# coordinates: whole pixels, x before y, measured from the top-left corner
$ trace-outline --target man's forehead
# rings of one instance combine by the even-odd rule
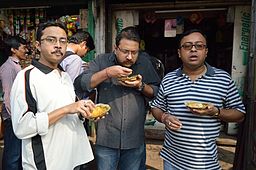
[[[200,33],[196,32],[195,32],[193,33],[192,33],[188,35],[183,37],[181,41],[182,42],[188,42],[186,41],[191,42],[197,42],[201,41],[202,42],[206,42],[206,40],[204,36]]]
[[[42,31],[44,35],[47,34],[51,35],[52,36],[56,36],[58,34],[62,34],[66,36],[67,36],[67,35],[64,29],[61,28],[57,26],[49,26],[51,27],[47,27]]]

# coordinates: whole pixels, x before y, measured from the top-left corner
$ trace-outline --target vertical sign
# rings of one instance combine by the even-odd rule
[[[232,62],[232,68],[231,72],[232,78],[235,82],[239,92],[240,96],[243,97],[244,91],[244,85],[246,74],[247,61],[249,52],[250,32],[250,24],[251,16],[250,11],[250,6],[236,6],[235,9],[234,31],[233,47]],[[237,134],[238,126],[237,128],[237,123],[228,123],[227,133],[232,135]]]
[[[234,81],[235,81],[239,91],[240,96],[243,96],[244,88],[244,82],[246,74],[247,60],[249,52],[250,31],[250,21],[251,17],[250,10],[250,6],[237,6],[235,9],[234,33],[233,47],[232,62],[232,77]]]

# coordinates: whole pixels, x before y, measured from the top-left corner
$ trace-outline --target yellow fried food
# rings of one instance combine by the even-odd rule
[[[118,80],[121,81],[133,81],[137,80],[138,76],[139,75],[133,75],[133,76],[119,77]]]
[[[101,104],[96,104],[96,106],[91,114],[90,118],[93,119],[104,116],[111,108],[108,104],[103,104],[99,103]]]
[[[209,105],[207,103],[203,103],[194,101],[188,101],[190,102],[186,102],[185,105],[190,108],[193,109],[206,109]]]

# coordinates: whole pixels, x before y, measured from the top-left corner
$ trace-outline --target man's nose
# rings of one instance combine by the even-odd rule
[[[195,45],[192,45],[191,51],[192,49],[192,51],[196,51],[197,50]]]
[[[60,47],[61,46],[60,41],[56,41],[54,45]]]
[[[132,54],[130,50],[127,56],[127,59],[131,60],[132,58]]]

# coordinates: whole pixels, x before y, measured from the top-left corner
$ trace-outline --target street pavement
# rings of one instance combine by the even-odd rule
[[[223,170],[232,170],[234,157],[235,152],[236,138],[232,136],[224,135],[226,134],[221,134],[217,141],[219,154],[219,158],[222,169]],[[147,141],[147,170],[162,170],[162,161],[160,157],[159,156],[159,152],[161,148],[161,144],[157,142],[153,143],[149,141],[148,143]],[[2,164],[2,158],[3,144],[3,140],[0,140],[0,170],[1,170]],[[89,163],[89,170],[96,170],[95,163],[95,161],[93,161]]]

